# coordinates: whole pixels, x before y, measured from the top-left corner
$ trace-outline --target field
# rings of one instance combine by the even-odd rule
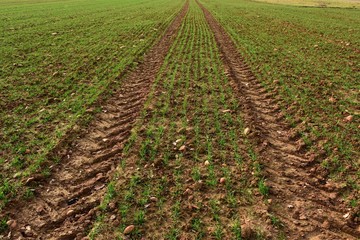
[[[336,7],[345,8],[359,8],[360,6],[360,1],[358,0],[349,0],[351,1],[345,0],[317,0],[319,1],[313,0],[260,0],[257,2],[264,2],[277,4],[290,5],[294,6],[311,7],[320,7],[322,8],[331,7],[338,8]]]
[[[310,1],[299,4],[294,1],[272,2],[223,0],[135,0],[61,0],[57,1],[5,0],[0,3],[0,128],[0,160],[1,164],[0,187],[0,239],[314,239],[360,239],[359,177],[360,141],[360,14],[357,2],[333,1],[322,2]]]

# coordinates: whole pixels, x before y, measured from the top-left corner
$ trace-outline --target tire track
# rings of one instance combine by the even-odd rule
[[[60,239],[64,240],[71,239],[81,239],[86,236],[86,232],[94,220],[97,208],[105,191],[105,187],[119,162],[124,142],[127,138],[140,112],[151,85],[157,74],[187,12],[189,4],[187,0],[185,5],[167,29],[162,37],[150,51],[145,56],[142,63],[123,80],[124,84],[105,105],[102,111],[91,124],[82,138],[75,140],[69,149],[64,149],[63,159],[60,166],[54,169],[50,179],[41,183],[27,182],[32,185],[39,184],[36,190],[34,199],[29,202],[12,202],[5,212],[12,220],[11,230],[8,235],[8,239]]]
[[[309,156],[303,153],[302,146],[291,137],[290,130],[282,119],[279,109],[271,95],[264,90],[251,72],[250,68],[245,64],[234,43],[221,25],[215,19],[209,11],[197,1],[204,13],[221,51],[225,69],[243,105],[243,112],[252,132],[252,138],[257,144],[260,160],[265,167],[264,171],[271,189],[270,195],[272,202],[270,210],[271,214],[279,217],[284,225],[283,230],[288,239],[358,239],[360,235],[359,225],[353,219],[356,212],[349,212],[338,193],[341,187],[324,179],[320,166],[316,162],[317,156]]]

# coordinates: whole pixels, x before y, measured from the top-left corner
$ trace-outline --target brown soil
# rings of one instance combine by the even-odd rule
[[[36,182],[29,179],[28,184],[36,187],[35,197],[29,201],[19,201],[10,203],[4,212],[12,221],[7,239],[82,239],[95,218],[96,208],[99,204],[106,190],[106,185],[119,162],[124,142],[127,138],[140,112],[151,85],[179,29],[181,23],[188,9],[188,1],[165,32],[163,36],[145,56],[141,64],[123,80],[124,84],[107,103],[96,117],[82,137],[74,141],[69,149],[63,149],[61,163],[58,167],[54,168],[50,179],[40,182]]]
[[[360,235],[359,223],[355,218],[356,212],[350,212],[339,195],[340,186],[326,179],[326,175],[316,160],[321,157],[304,153],[302,144],[292,137],[291,131],[285,122],[272,94],[265,91],[244,62],[234,43],[224,29],[214,18],[208,10],[198,3],[202,9],[209,24],[214,33],[218,45],[222,53],[223,60],[229,77],[233,82],[242,104],[245,117],[253,132],[253,139],[256,143],[267,179],[267,183],[271,188],[270,197],[272,201],[269,213],[281,219],[283,227],[279,227],[284,233],[287,239],[358,239]]]

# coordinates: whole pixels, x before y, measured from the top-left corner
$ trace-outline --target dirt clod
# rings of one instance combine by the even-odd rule
[[[248,223],[244,223],[246,224],[241,225],[241,234],[242,238],[246,239],[250,239],[253,234],[253,231],[250,224]]]
[[[7,222],[7,226],[8,225],[10,229],[12,229],[16,228],[17,224],[18,223],[14,220],[8,220]]]
[[[329,229],[330,227],[330,222],[326,220],[322,223],[321,227],[325,229]]]

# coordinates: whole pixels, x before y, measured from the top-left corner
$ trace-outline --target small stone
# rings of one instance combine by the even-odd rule
[[[183,145],[179,148],[179,151],[185,151],[186,147],[187,146]]]
[[[33,233],[31,227],[31,225],[30,227],[29,225],[25,227],[24,235],[27,237],[31,237],[35,235]]]
[[[25,154],[30,154],[31,152],[31,150],[30,149],[26,149],[25,152]]]
[[[222,177],[222,179],[221,177],[219,181],[222,185],[223,184],[226,182],[226,178]]]
[[[110,202],[108,205],[108,206],[110,210],[114,210],[116,208],[116,204],[114,202]]]
[[[250,128],[246,127],[248,128],[245,128],[243,132],[245,134],[243,135],[248,135],[250,132]]]
[[[116,219],[116,215],[111,215],[110,218],[111,222],[112,221]]]
[[[345,214],[344,213],[343,218],[347,219],[348,217],[349,219],[350,213],[350,212]]]
[[[290,204],[286,206],[290,209],[293,209],[295,207],[291,204]]]
[[[135,228],[135,226],[134,225],[130,225],[126,227],[123,233],[126,235],[131,233]]]
[[[350,115],[346,117],[342,120],[345,122],[352,122],[353,118],[353,117],[354,116]]]
[[[159,200],[155,197],[150,197],[150,201],[155,202],[157,202]]]
[[[69,211],[68,209],[67,215],[72,215],[74,212],[73,208],[72,210],[71,208]]]
[[[270,204],[272,203],[272,199],[269,199],[267,200],[269,205]]]
[[[205,167],[206,166],[210,165],[210,163],[207,159],[204,163]]]
[[[182,139],[178,139],[174,142],[173,143],[174,147],[175,146],[180,142],[182,141]]]

